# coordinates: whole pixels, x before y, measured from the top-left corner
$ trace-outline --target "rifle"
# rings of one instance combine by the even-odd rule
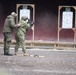
[[[32,19],[28,19],[27,25],[28,24],[30,24],[30,27],[29,29],[25,29],[28,31],[30,28],[31,30],[31,27],[34,26],[32,25],[36,23],[30,20]]]

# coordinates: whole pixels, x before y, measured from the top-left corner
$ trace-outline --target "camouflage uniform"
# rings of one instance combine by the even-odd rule
[[[24,16],[23,16],[20,21],[19,24],[21,24],[21,26],[17,28],[15,37],[16,41],[15,50],[15,55],[17,53],[20,46],[21,46],[22,50],[25,55],[26,51],[25,44],[25,39],[26,29],[30,28],[30,27],[29,23],[28,25],[25,19],[27,18]]]
[[[15,22],[14,19],[16,15],[13,14],[13,13],[10,15],[6,17],[8,18],[5,19],[3,31],[4,37],[4,55],[8,55],[9,54],[9,50],[11,42],[12,33],[13,31],[13,27],[15,26]],[[14,15],[14,16],[13,17],[13,15]]]

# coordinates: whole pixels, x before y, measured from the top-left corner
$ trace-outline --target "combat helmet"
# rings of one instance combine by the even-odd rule
[[[22,16],[21,19],[23,20],[27,20],[29,18],[26,16]]]

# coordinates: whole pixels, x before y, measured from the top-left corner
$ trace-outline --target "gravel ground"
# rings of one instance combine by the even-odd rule
[[[3,49],[4,48],[0,47],[0,75],[76,75],[76,51],[74,50],[53,50],[49,49],[51,50],[45,49],[27,49],[27,52],[31,55],[29,56],[23,56],[22,50],[20,49],[19,48],[19,52],[17,56],[13,55],[14,56],[7,56],[3,55]],[[10,53],[14,54],[14,49],[12,48],[10,48]]]

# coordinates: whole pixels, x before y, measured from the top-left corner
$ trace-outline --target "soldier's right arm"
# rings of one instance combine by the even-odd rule
[[[23,24],[19,23],[14,26],[15,27],[19,27]]]
[[[26,27],[26,29],[30,28],[30,27],[29,23],[28,25],[26,21],[22,20],[18,23],[21,23],[21,27]]]

